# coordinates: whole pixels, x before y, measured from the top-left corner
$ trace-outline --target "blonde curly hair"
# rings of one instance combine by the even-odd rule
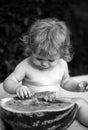
[[[30,52],[30,51],[35,54],[42,56],[48,57],[49,55],[49,57],[56,56],[60,55],[60,57],[67,61],[70,61],[72,59],[72,55],[71,51],[70,51],[72,47],[70,43],[70,32],[65,23],[65,22],[57,20],[59,19],[53,18],[47,18],[45,19],[41,19],[34,22],[28,31],[26,35],[24,35],[22,40],[26,45],[26,52]]]

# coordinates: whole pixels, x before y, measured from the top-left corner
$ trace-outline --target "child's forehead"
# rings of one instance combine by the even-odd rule
[[[49,60],[54,60],[58,58],[60,56],[42,56],[35,54],[32,55],[36,58],[47,60],[51,59]]]

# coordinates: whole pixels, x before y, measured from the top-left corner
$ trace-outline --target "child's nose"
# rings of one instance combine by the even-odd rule
[[[43,66],[47,66],[48,64],[48,62],[44,61],[42,61],[41,64]]]

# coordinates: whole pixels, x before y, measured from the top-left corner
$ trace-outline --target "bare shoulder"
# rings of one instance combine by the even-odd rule
[[[66,61],[64,59],[60,59],[60,62],[61,66],[65,67],[66,68],[68,66]]]
[[[28,65],[29,59],[30,58],[26,58],[20,62],[17,66],[18,67],[26,67]]]
[[[28,65],[28,58],[25,58],[25,59],[18,63],[14,70],[14,72],[19,72],[17,71],[21,72],[26,71],[26,69]]]

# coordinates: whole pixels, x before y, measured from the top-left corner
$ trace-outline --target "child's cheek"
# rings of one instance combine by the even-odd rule
[[[56,65],[56,62],[54,62],[50,64],[53,66]]]
[[[41,64],[41,62],[40,61],[36,61],[36,63],[39,67]]]

